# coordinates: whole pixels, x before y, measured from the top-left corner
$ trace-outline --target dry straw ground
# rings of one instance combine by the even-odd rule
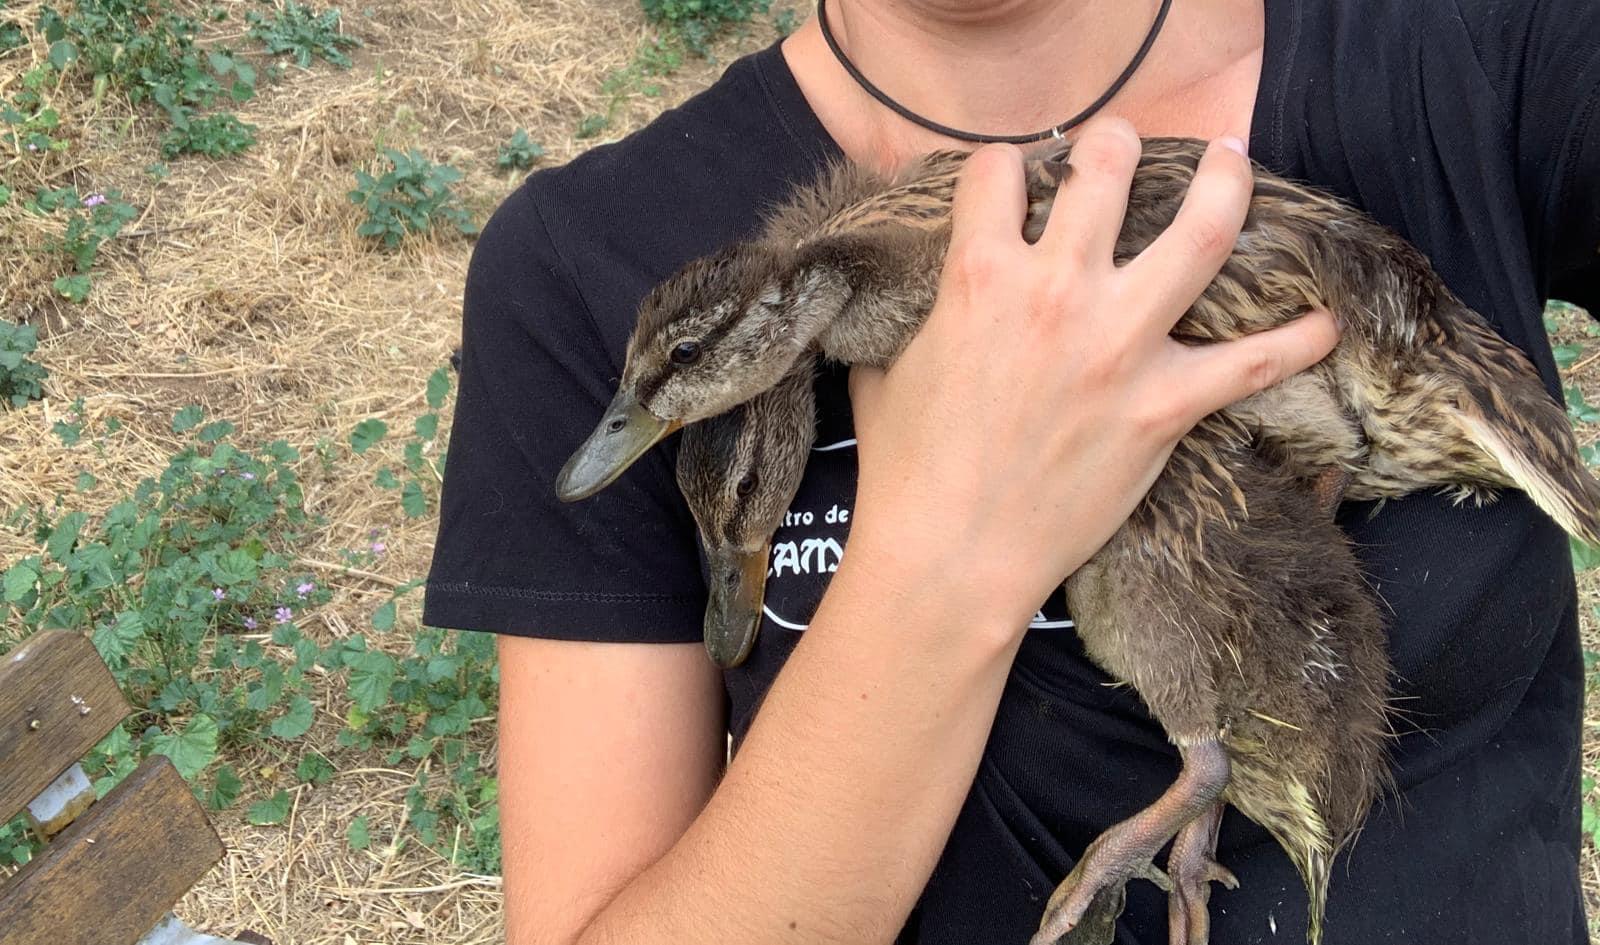
[[[43,244],[49,224],[12,206],[0,209],[0,314],[40,326],[42,360],[52,372],[44,404],[0,415],[0,508],[15,508],[71,491],[80,470],[127,486],[160,469],[174,447],[170,416],[188,402],[237,424],[244,443],[283,437],[302,451],[308,508],[326,520],[302,554],[336,589],[335,599],[301,626],[324,642],[361,628],[394,585],[424,573],[434,521],[404,519],[393,494],[372,486],[377,460],[323,465],[315,455],[318,442],[341,444],[355,423],[372,416],[403,424],[420,412],[425,380],[456,344],[462,283],[472,244],[458,235],[414,239],[396,252],[378,252],[355,234],[359,210],[346,199],[356,168],[372,168],[377,147],[413,147],[466,173],[461,189],[479,223],[522,176],[494,169],[495,150],[520,126],[546,147],[548,165],[631,129],[710,82],[721,66],[689,58],[657,97],[629,96],[598,140],[573,137],[582,117],[607,110],[606,78],[627,65],[649,33],[636,0],[389,0],[345,10],[345,29],[363,40],[352,69],[294,69],[235,112],[258,129],[258,144],[233,159],[175,159],[159,184],[142,170],[157,159],[161,128],[147,108],[65,97],[61,135],[73,139],[71,149],[31,165],[0,151],[0,168],[17,191],[74,185],[84,192],[119,188],[143,215],[101,253],[93,294],[83,306],[62,301],[50,289],[59,261],[23,248]],[[231,853],[179,907],[191,924],[224,932],[247,927],[295,945],[469,945],[501,939],[499,879],[462,873],[417,843],[353,852],[342,839],[349,820],[365,813],[376,837],[390,837],[404,815],[403,796],[416,772],[334,747],[343,698],[325,692],[311,740],[339,770],[326,788],[299,785],[270,750],[232,763],[293,791],[294,812],[282,826],[252,827],[235,808],[214,818]],[[49,430],[79,396],[95,429],[114,416],[123,424],[99,449],[65,450]],[[323,565],[383,528],[390,553],[364,577]],[[764,19],[716,47],[720,62],[773,40],[773,27]],[[243,47],[243,12],[260,4],[227,1],[230,17],[204,34]],[[0,565],[33,548],[27,536],[0,530]],[[10,95],[30,61],[0,63],[0,96]],[[397,647],[416,618],[414,596],[390,640]],[[1600,890],[1600,863],[1590,856],[1584,866],[1586,887]],[[477,725],[477,742],[492,755],[492,719]],[[9,8],[31,21],[37,5],[13,2]],[[1600,387],[1600,369],[1580,379]],[[1585,612],[1596,595],[1587,582]]]
[[[284,438],[301,451],[308,509],[327,520],[301,554],[335,590],[334,600],[300,625],[323,643],[362,629],[393,587],[426,571],[435,520],[406,520],[393,494],[372,485],[377,466],[398,460],[398,444],[384,443],[360,459],[341,447],[355,423],[374,416],[401,430],[423,411],[424,382],[457,345],[462,287],[472,242],[456,234],[412,240],[396,252],[381,252],[355,233],[362,212],[346,198],[358,167],[374,171],[378,147],[412,148],[466,173],[458,188],[479,224],[524,174],[495,170],[496,149],[520,126],[545,147],[547,165],[630,130],[710,82],[721,66],[688,58],[655,99],[635,96],[620,104],[610,128],[593,140],[574,139],[581,119],[610,106],[602,85],[650,35],[636,0],[387,0],[345,9],[345,30],[363,40],[351,69],[293,69],[234,112],[257,128],[258,144],[233,158],[176,158],[159,184],[142,169],[158,160],[163,123],[109,95],[99,106],[67,89],[55,98],[71,148],[42,162],[0,149],[0,175],[19,193],[74,184],[84,193],[118,188],[143,214],[101,252],[87,304],[66,303],[51,291],[60,257],[26,249],[58,237],[60,223],[26,214],[15,201],[0,210],[0,314],[41,328],[40,361],[52,371],[44,403],[0,414],[0,508],[9,509],[72,493],[76,474],[85,469],[110,486],[90,494],[106,501],[162,468],[176,446],[172,413],[190,402],[237,424],[244,444]],[[386,769],[380,752],[358,755],[333,745],[346,706],[340,693],[327,692],[308,740],[332,759],[339,772],[325,789],[296,784],[293,759],[268,753],[228,761],[292,792],[295,808],[284,826],[254,827],[244,822],[242,804],[213,818],[231,852],[178,909],[194,926],[228,932],[246,927],[293,945],[470,945],[501,940],[499,878],[464,875],[414,841],[396,853],[381,843],[399,827],[415,769]],[[65,449],[50,430],[80,396],[92,429],[115,417],[123,424],[101,449]],[[369,579],[319,565],[364,542],[373,528],[383,529],[388,552]],[[243,14],[260,3],[223,2],[229,17],[202,35],[249,50]],[[765,18],[716,47],[721,62],[776,38]],[[38,48],[0,63],[0,98],[13,95]],[[369,816],[375,845],[358,853],[344,843],[345,826],[360,813]],[[0,529],[0,567],[33,549],[28,535]],[[399,648],[418,614],[412,595],[389,642]],[[318,442],[333,443],[344,460],[325,467],[315,455]],[[6,12],[32,23],[38,4],[12,2]],[[492,719],[477,725],[479,748],[492,752]]]

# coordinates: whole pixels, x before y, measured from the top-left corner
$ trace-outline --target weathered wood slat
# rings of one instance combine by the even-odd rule
[[[223,847],[190,789],[165,756],[150,756],[138,769],[46,846],[43,852],[0,888],[0,945],[134,945],[222,857]]]
[[[8,820],[115,727],[131,711],[111,673],[87,638],[72,631],[46,631],[35,635],[0,658],[0,822]]]

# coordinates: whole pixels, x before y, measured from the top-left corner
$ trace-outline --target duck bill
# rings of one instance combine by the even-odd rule
[[[709,552],[711,585],[704,627],[704,641],[708,654],[714,663],[724,669],[736,667],[746,659],[755,641],[762,614],[769,547],[765,545],[755,551],[742,553],[728,548]]]
[[[639,404],[631,390],[623,389],[618,392],[595,429],[564,465],[556,480],[556,492],[561,501],[572,502],[593,496],[611,483],[648,450],[682,426],[681,421],[659,418]]]

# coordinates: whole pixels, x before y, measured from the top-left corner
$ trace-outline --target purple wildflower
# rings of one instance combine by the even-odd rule
[[[29,142],[26,146],[27,150],[31,152],[37,152],[39,149],[37,143]]]
[[[107,198],[102,194],[97,192],[91,194],[83,200],[83,205],[88,208],[98,206],[107,202]]]
[[[239,478],[245,481],[254,481],[256,477],[254,473],[247,471],[240,473]]]
[[[296,591],[297,595],[303,599],[305,598],[316,589],[316,585],[311,582],[304,582],[297,586]]]
[[[374,555],[382,556],[386,551],[386,544],[381,541],[374,541],[371,545],[371,550]]]
[[[226,593],[221,587],[214,587],[212,593],[214,600],[221,601],[226,598]]]
[[[293,612],[288,606],[281,606],[276,609],[274,617],[274,622],[280,624],[288,624],[293,618]]]
[[[243,626],[248,630],[253,630],[257,629],[258,625],[257,621],[253,618],[247,616],[243,621]]]

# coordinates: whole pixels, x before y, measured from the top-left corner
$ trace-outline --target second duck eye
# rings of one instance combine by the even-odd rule
[[[701,357],[701,344],[696,341],[683,341],[676,345],[670,352],[670,358],[673,363],[680,365],[691,365]]]
[[[747,473],[736,483],[736,492],[739,497],[747,497],[756,487],[758,483],[758,479],[756,473],[752,471]]]

